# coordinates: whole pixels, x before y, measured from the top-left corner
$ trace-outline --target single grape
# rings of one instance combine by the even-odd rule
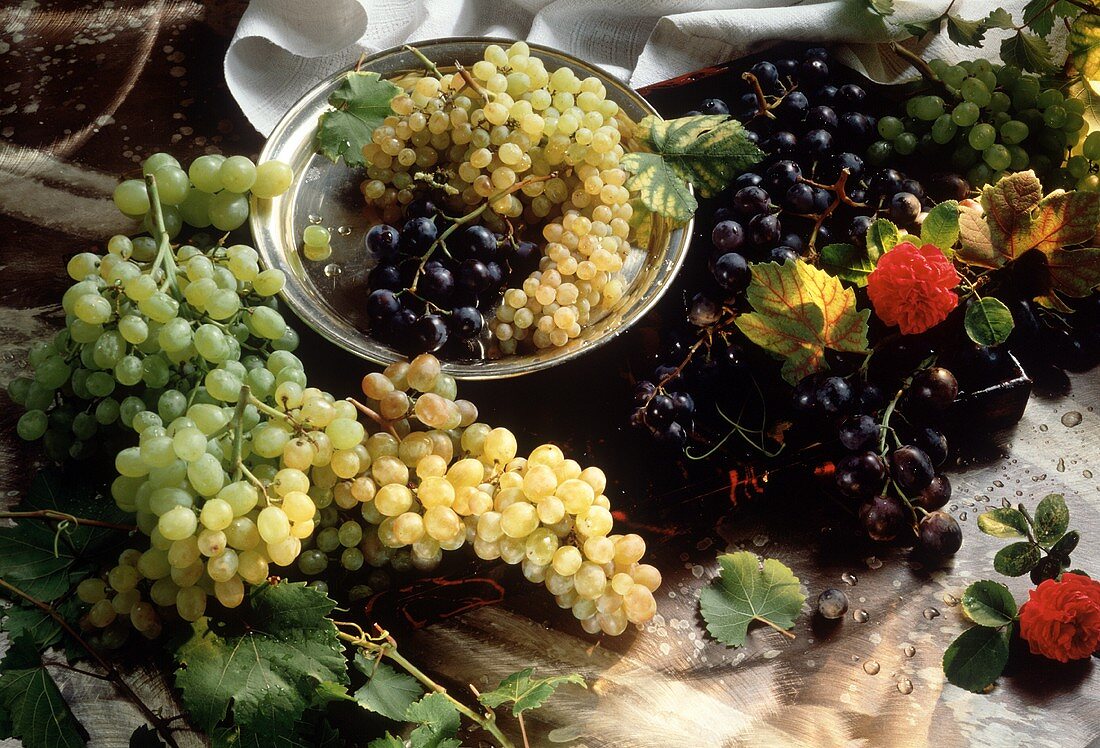
[[[962,546],[962,531],[955,518],[943,511],[933,511],[921,519],[919,526],[919,538],[921,550],[930,556],[937,557],[953,556]]]
[[[824,618],[831,620],[841,619],[847,611],[849,606],[849,601],[847,596],[843,591],[833,588],[829,588],[820,593],[817,599],[817,612]]]

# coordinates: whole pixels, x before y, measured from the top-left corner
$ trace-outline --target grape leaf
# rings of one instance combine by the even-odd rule
[[[3,610],[3,620],[0,628],[8,634],[9,641],[25,635],[31,639],[39,650],[43,650],[56,644],[62,640],[62,627],[55,619],[37,607],[16,603]],[[83,605],[77,597],[69,596],[53,606],[68,622],[75,624],[83,613]]]
[[[1067,40],[1067,49],[1073,58],[1075,66],[1086,81],[1095,81],[1100,78],[1100,17],[1090,13],[1081,13],[1073,22]]]
[[[1013,621],[1017,613],[1017,605],[1011,593],[1005,585],[989,580],[980,580],[967,587],[960,602],[964,612],[973,622],[985,627],[1000,627]]]
[[[984,513],[978,516],[978,527],[983,533],[1000,538],[1027,537],[1028,526],[1025,516],[1017,509],[1010,507],[1000,507]]]
[[[0,666],[0,707],[10,719],[9,727],[12,736],[21,739],[24,748],[67,748],[86,745],[86,733],[69,708],[52,677],[43,665],[38,649],[31,638],[24,636],[13,640]]]
[[[976,693],[982,691],[992,683],[1003,671],[1008,659],[1012,626],[1001,628],[991,628],[980,626],[975,626],[962,633],[945,651],[942,662],[944,672],[949,682],[957,686]]]
[[[348,166],[360,166],[366,164],[361,148],[371,142],[371,134],[392,112],[391,101],[401,90],[397,85],[382,79],[378,73],[353,71],[349,73],[329,97],[329,103],[333,108],[320,115],[315,140],[318,151],[334,162],[342,158]]]
[[[820,255],[823,268],[831,274],[841,279],[854,283],[859,287],[867,286],[867,278],[874,269],[875,265],[861,252],[851,244],[830,244],[821,249]]]
[[[409,736],[411,748],[460,748],[461,743],[454,738],[461,724],[459,713],[443,693],[431,693],[411,705],[406,712],[405,719],[420,724]]]
[[[1063,496],[1059,494],[1050,494],[1042,499],[1036,509],[1034,518],[1036,538],[1040,543],[1049,544],[1054,542],[1061,538],[1068,528],[1069,520],[1069,511]]]
[[[129,740],[129,748],[162,748],[166,745],[160,738],[155,729],[149,725],[141,725],[133,731]]]
[[[626,186],[632,191],[638,191],[645,206],[677,223],[686,222],[697,206],[686,185],[691,184],[706,198],[721,191],[738,175],[760,161],[765,155],[746,137],[744,128],[738,121],[728,117],[715,115],[702,115],[668,120],[653,116],[644,117],[637,126],[641,141],[651,153],[631,152],[619,162],[632,176]]]
[[[533,668],[527,668],[504,678],[496,688],[479,696],[481,703],[494,708],[506,703],[512,703],[511,711],[514,716],[519,716],[522,712],[539,707],[563,684],[572,683],[587,688],[585,680],[581,675],[574,673],[558,676],[551,676],[544,678],[532,678]]]
[[[740,646],[744,644],[749,624],[755,620],[785,631],[792,628],[806,598],[800,588],[799,580],[788,567],[773,559],[765,559],[761,565],[755,554],[745,551],[719,555],[720,575],[700,592],[701,613],[707,624],[707,629],[716,639],[729,646]]]
[[[988,28],[996,28],[1006,30],[1010,30],[1016,28],[1011,14],[1002,7],[998,7],[990,13],[985,22]]]
[[[754,311],[737,317],[736,324],[754,343],[785,360],[782,370],[784,379],[793,384],[806,375],[828,368],[823,354],[826,348],[844,352],[866,352],[869,310],[857,311],[854,289],[843,287],[839,279],[800,260],[789,260],[782,265],[775,263],[757,263],[752,266],[752,278],[746,295]]]
[[[384,736],[373,740],[368,744],[368,748],[406,748],[404,741],[388,732]]]
[[[1088,297],[1100,284],[1100,248],[1056,249],[1047,255],[1046,260],[1053,289],[1066,295],[1077,298]]]
[[[950,14],[947,18],[947,32],[950,40],[957,44],[965,46],[980,47],[987,29],[986,19],[972,21]]]
[[[939,248],[949,256],[955,243],[959,237],[959,205],[957,201],[949,200],[934,206],[927,214],[921,226],[920,241],[924,244],[931,244]]]
[[[923,37],[939,24],[940,19],[936,18],[920,22],[911,22],[903,25],[904,29],[913,36],[919,39]]]
[[[1000,55],[1005,65],[1014,65],[1028,71],[1046,74],[1054,74],[1057,70],[1052,61],[1052,51],[1049,43],[1040,36],[1021,30],[1015,34],[1004,39],[1000,47]]]
[[[1005,342],[1014,328],[1014,323],[1010,310],[1001,300],[991,297],[977,299],[969,304],[964,315],[964,329],[971,340],[981,346],[995,346]]]
[[[193,636],[175,652],[180,667],[176,672],[176,684],[195,724],[208,731],[227,716],[232,705],[233,722],[242,729],[270,738],[293,731],[295,722],[310,705],[319,686],[326,682],[348,683],[346,663],[333,623],[325,617],[336,604],[321,592],[301,584],[283,583],[252,587],[236,618],[218,622],[215,631],[208,627],[209,619],[201,619],[193,625]]]
[[[883,254],[892,249],[901,241],[900,234],[898,227],[887,219],[876,219],[868,229],[866,237],[867,255],[873,263],[877,263]]]
[[[1053,28],[1054,16],[1050,0],[1030,0],[1023,8],[1022,15],[1025,24],[1037,34],[1043,37],[1049,35]]]
[[[400,673],[385,663],[367,659],[358,653],[354,660],[355,667],[369,678],[368,682],[354,693],[354,699],[362,707],[396,721],[402,721],[410,705],[422,696],[424,692],[416,679],[404,673]]]

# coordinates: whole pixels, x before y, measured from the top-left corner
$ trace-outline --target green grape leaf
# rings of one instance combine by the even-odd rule
[[[939,23],[940,19],[936,18],[921,22],[912,22],[903,24],[903,28],[910,34],[918,39],[922,38],[933,30]]]
[[[1011,312],[1003,302],[993,297],[985,297],[975,300],[969,304],[964,315],[964,328],[969,338],[980,346],[995,346],[1006,342],[1014,327],[1014,323]]]
[[[625,155],[620,162],[620,166],[632,175],[627,184],[628,189],[637,192],[641,203],[647,211],[663,215],[675,224],[682,225],[690,219],[698,207],[698,203],[685,182],[678,176],[659,154],[634,152]]]
[[[1053,543],[1062,537],[1068,528],[1069,520],[1069,512],[1068,507],[1063,496],[1059,494],[1050,494],[1043,498],[1035,510],[1034,521],[1036,537],[1039,543],[1046,545]]]
[[[1063,249],[1059,248],[1047,254],[1046,261],[1050,276],[1051,285],[1054,290],[1071,297],[1082,298],[1089,296],[1095,288],[1100,287],[1100,248]]]
[[[369,678],[368,682],[354,693],[354,700],[362,707],[396,721],[402,721],[410,705],[422,696],[424,692],[417,680],[407,674],[398,672],[384,662],[370,660],[357,653],[354,662],[355,667]]]
[[[235,725],[216,728],[211,734],[213,748],[342,748],[347,744],[340,737],[339,732],[323,717],[296,721],[294,730],[274,736]],[[306,712],[307,717],[319,714],[316,712]]]
[[[161,739],[154,728],[149,725],[141,725],[133,731],[129,740],[129,748],[161,748],[166,745]]]
[[[1009,644],[1013,627],[995,628],[976,626],[965,631],[949,645],[944,654],[942,662],[943,670],[949,682],[963,689],[977,693],[981,692],[996,680],[1003,671],[1009,657]]]
[[[371,134],[392,112],[391,101],[401,90],[396,84],[382,79],[378,73],[354,71],[348,74],[329,97],[329,103],[332,108],[320,115],[315,138],[316,148],[320,153],[334,162],[342,158],[348,166],[361,166],[366,164],[361,148],[371,142]]]
[[[929,210],[921,226],[920,237],[922,244],[931,244],[939,248],[950,258],[952,252],[952,248],[959,238],[959,205],[957,201],[950,200],[938,204]]]
[[[1003,507],[994,509],[979,515],[977,521],[979,529],[985,534],[1000,538],[1027,537],[1028,524],[1024,514],[1017,509],[1009,507]]]
[[[867,7],[875,13],[881,16],[888,16],[894,14],[894,4],[893,0],[866,0]]]
[[[299,583],[253,586],[243,605],[211,629],[207,618],[194,623],[192,637],[177,649],[176,685],[195,725],[209,731],[232,711],[232,720],[238,727],[261,736],[271,737],[292,732],[295,722],[311,704],[320,685],[327,682],[348,683],[347,664],[333,624],[326,616],[336,604],[323,593]]]
[[[875,265],[861,252],[854,245],[837,243],[828,245],[821,249],[820,256],[822,266],[827,272],[839,278],[853,283],[860,287],[867,286],[867,278],[874,269]]]
[[[1094,82],[1100,79],[1100,17],[1090,13],[1082,13],[1073,21],[1067,40],[1067,49],[1073,58],[1074,64],[1085,80]]]
[[[783,263],[757,263],[752,266],[752,278],[746,295],[754,311],[737,317],[736,324],[753,342],[785,360],[782,370],[783,379],[793,384],[806,375],[828,368],[823,354],[826,348],[842,352],[866,352],[869,310],[857,311],[854,289],[843,286],[839,279],[796,258]]]
[[[653,212],[638,199],[631,200],[632,212],[628,222],[633,233],[632,244],[643,248],[648,246],[654,229]]]
[[[763,159],[764,153],[747,138],[743,126],[736,120],[725,116],[711,115],[701,115],[667,120],[654,116],[645,117],[636,125],[643,143],[653,154],[658,155],[681,181],[692,184],[703,197],[710,197],[724,189],[735,177]],[[629,161],[623,160],[623,168],[636,173],[626,165]]]
[[[388,732],[384,736],[373,740],[368,744],[368,748],[406,748],[404,741]]]
[[[1000,583],[988,580],[982,580],[968,585],[960,601],[964,613],[977,625],[989,627],[999,627],[1014,621],[1017,614],[1017,604],[1006,586]]]
[[[1000,48],[1000,55],[1005,65],[1014,65],[1024,70],[1044,74],[1053,74],[1057,72],[1052,60],[1052,51],[1049,43],[1043,37],[1021,30],[1014,35],[1008,37],[1002,41]]]
[[[997,572],[1010,577],[1017,577],[1027,573],[1038,563],[1041,557],[1041,552],[1038,546],[1030,542],[1017,542],[1006,546],[998,551],[994,558],[994,567]]]
[[[959,45],[977,47],[981,46],[987,29],[986,19],[970,21],[951,14],[947,18],[947,30],[950,40]]]
[[[94,572],[107,556],[114,556],[126,536],[125,531],[66,522],[56,524],[27,519],[13,526],[0,528],[0,576],[26,592],[46,602],[53,601],[70,590],[73,585]],[[55,511],[81,518],[115,522],[126,522],[128,516],[118,509],[114,501],[98,494],[92,482],[58,469],[45,469],[36,474],[24,498],[15,509],[19,511]]]
[[[460,714],[443,693],[430,693],[409,706],[404,718],[408,721],[420,724],[410,735],[410,748],[459,748],[462,743],[454,738],[461,724]]]
[[[1010,30],[1016,28],[1011,14],[1002,7],[998,7],[989,14],[985,21],[987,28],[996,28],[1004,30]]]
[[[0,665],[0,706],[10,721],[6,726],[13,737],[20,739],[24,748],[74,748],[85,745],[87,737],[86,731],[76,719],[50,674],[42,663],[39,651],[31,638],[24,636],[12,641]]]
[[[1022,17],[1027,27],[1040,36],[1045,37],[1053,30],[1054,14],[1050,0],[1031,0],[1023,7]]]
[[[892,249],[901,241],[898,227],[887,219],[877,219],[868,227],[866,242],[868,256],[872,263],[877,263],[883,254]]]
[[[742,646],[745,642],[749,624],[754,621],[765,623],[781,631],[787,631],[792,628],[806,599],[800,588],[800,582],[790,569],[775,559],[764,559],[762,566],[755,554],[746,550],[718,556],[720,574],[700,594],[700,608],[708,630],[717,640],[729,646]]]
[[[3,619],[0,628],[8,634],[9,640],[14,640],[23,636],[28,636],[40,650],[53,646],[63,639],[63,630],[60,623],[38,607],[16,603],[2,610]],[[52,606],[68,622],[76,624],[83,612],[83,604],[75,595],[71,595]],[[80,658],[70,656],[70,660]]]
[[[478,699],[487,706],[494,708],[506,703],[512,703],[511,711],[514,716],[519,716],[522,712],[539,707],[554,693],[559,686],[570,683],[587,688],[585,680],[581,675],[574,673],[543,678],[532,678],[533,668],[527,668],[505,677],[494,690],[481,694]]]

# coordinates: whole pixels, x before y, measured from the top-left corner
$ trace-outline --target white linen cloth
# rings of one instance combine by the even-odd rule
[[[865,0],[252,0],[231,42],[224,62],[227,85],[251,123],[266,135],[299,97],[327,75],[353,64],[361,54],[434,37],[482,35],[525,39],[565,51],[597,65],[637,87],[758,51],[783,40],[841,44],[840,59],[876,80],[889,83],[913,72],[900,59],[876,46],[878,42],[909,37],[902,24],[939,16],[951,0],[895,0],[895,14],[886,20],[870,11]],[[919,49],[923,55],[955,59],[997,54],[1004,32],[991,31],[982,49],[956,47],[942,31]],[[1003,5],[1019,21],[1024,0],[954,0],[950,13],[969,20],[985,17],[992,8]]]

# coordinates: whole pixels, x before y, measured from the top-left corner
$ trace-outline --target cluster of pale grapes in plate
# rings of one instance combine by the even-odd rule
[[[414,200],[425,174],[450,197],[449,209],[457,213],[488,201],[482,220],[496,230],[505,230],[506,223],[530,227],[544,239],[539,267],[517,286],[506,291],[489,325],[503,352],[512,353],[525,339],[537,348],[560,347],[579,336],[582,328],[616,305],[626,291],[621,271],[630,246],[632,208],[625,170],[620,165],[631,126],[597,77],[580,78],[566,66],[549,72],[524,42],[509,46],[487,45],[482,59],[461,73],[411,75],[397,81],[405,90],[391,101],[392,111],[362,150],[368,165],[362,191],[367,203],[380,209],[383,220],[396,223],[403,207]]]

